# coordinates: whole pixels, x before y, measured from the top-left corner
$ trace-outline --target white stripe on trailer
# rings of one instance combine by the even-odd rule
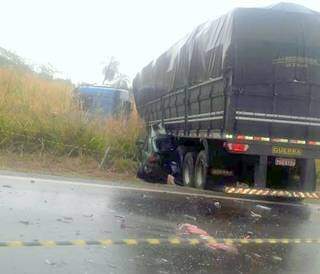
[[[296,144],[306,144],[306,141],[304,140],[289,140],[289,143]]]
[[[214,116],[224,114],[224,111],[218,111],[216,112],[212,112],[197,114],[192,115],[188,115],[188,118],[198,118],[208,116]]]
[[[286,115],[267,113],[260,113],[252,112],[240,111],[236,111],[237,116],[238,115],[251,116],[263,117],[272,118],[280,118],[285,119],[298,120],[313,121],[320,122],[320,118],[313,117],[299,116]]]
[[[170,121],[179,120],[183,120],[186,118],[183,116],[178,116],[180,117],[165,118],[164,121]]]
[[[187,121],[189,122],[195,122],[204,121],[219,120],[223,119],[223,116],[217,116],[213,117],[203,118],[191,119]]]
[[[176,121],[172,121],[164,122],[164,124],[176,124],[183,123],[186,121],[182,120],[178,120]]]
[[[283,143],[287,143],[290,141],[288,139],[280,138],[275,138],[271,139],[272,141],[273,142]]]
[[[320,123],[306,122],[297,121],[285,120],[278,120],[274,119],[258,118],[248,117],[240,116],[236,116],[236,120],[251,121],[255,121],[266,122],[273,123],[290,124],[302,125],[309,126],[320,126]]]

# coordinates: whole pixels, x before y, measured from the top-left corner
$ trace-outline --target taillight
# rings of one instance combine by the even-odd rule
[[[230,152],[239,153],[245,152],[249,149],[249,145],[248,144],[232,143],[226,143],[228,142],[224,143],[224,147]]]
[[[148,158],[147,161],[148,163],[153,164],[158,162],[158,156],[156,154],[152,153]]]

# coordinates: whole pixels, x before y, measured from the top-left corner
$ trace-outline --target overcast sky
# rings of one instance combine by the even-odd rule
[[[75,82],[87,81],[100,83],[102,79],[101,71],[103,62],[109,56],[115,56],[120,62],[120,68],[123,73],[127,74],[132,78],[144,66],[159,55],[196,26],[209,19],[216,18],[232,9],[239,6],[252,7],[260,7],[280,2],[271,0],[244,1],[240,0],[196,0],[192,1],[184,0],[126,0],[115,1],[101,0],[10,0],[6,1],[0,0],[1,5],[0,28],[0,46],[13,51],[32,62],[39,63],[50,63],[63,73],[64,77],[70,78]],[[292,0],[292,2],[301,4],[320,12],[320,0]]]

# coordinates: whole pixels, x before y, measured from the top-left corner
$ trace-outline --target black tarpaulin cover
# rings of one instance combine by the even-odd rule
[[[225,72],[232,71],[233,79],[233,85],[240,87],[255,84],[270,84],[281,81],[304,81],[320,83],[320,18],[319,13],[298,5],[285,3],[281,3],[267,8],[238,8],[215,20],[209,21],[199,26],[155,60],[145,67],[136,76],[133,83],[133,89],[138,111],[143,104],[156,99],[167,93],[176,89],[193,85],[216,77],[223,76]]]

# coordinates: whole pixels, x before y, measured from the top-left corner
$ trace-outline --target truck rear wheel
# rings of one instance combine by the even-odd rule
[[[195,166],[195,187],[200,189],[204,189],[206,185],[208,169],[208,166],[206,152],[203,150],[198,154]]]
[[[315,191],[316,189],[316,171],[315,160],[313,159],[306,159],[302,160],[301,182],[302,186],[302,191]]]
[[[182,172],[182,182],[184,186],[193,187],[194,185],[194,170],[195,154],[192,152],[188,152],[185,156],[183,161]]]

